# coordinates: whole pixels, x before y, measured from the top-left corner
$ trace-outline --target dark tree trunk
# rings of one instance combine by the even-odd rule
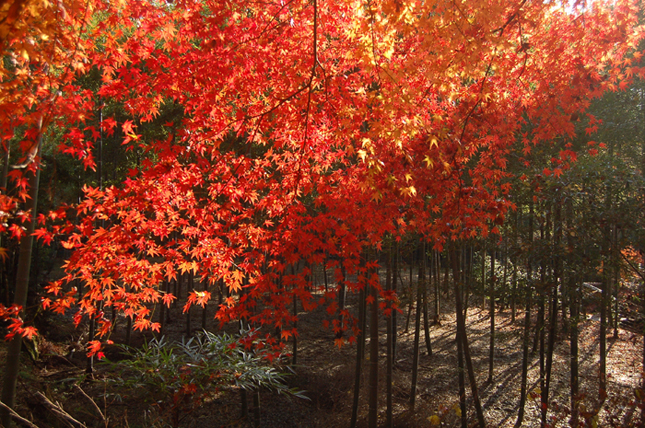
[[[440,273],[441,269],[440,256],[438,250],[433,250],[432,253],[433,266],[434,266],[432,270],[433,274],[434,294],[434,313],[433,324],[438,325],[440,324],[440,277],[441,279]]]
[[[371,295],[372,301],[370,305],[370,362],[369,385],[369,400],[368,423],[368,428],[377,428],[378,424],[378,373],[379,351],[379,332],[378,300],[379,294],[377,284],[369,284],[369,291]],[[368,272],[368,277],[371,277],[374,272],[371,268]]]
[[[424,329],[424,336],[427,354],[428,356],[432,356],[432,351],[430,331],[430,327],[428,293],[428,282],[425,276],[428,274],[427,269],[426,244],[425,240],[422,245],[422,251],[420,265],[420,279],[419,284],[422,288],[423,309]],[[429,276],[431,276],[431,272]]]
[[[365,297],[365,286],[359,292],[359,306],[358,321],[360,330],[357,345],[355,367],[354,389],[352,409],[352,413],[350,423],[350,428],[355,428],[357,423],[358,412],[360,392],[360,387],[365,345],[366,306]]]
[[[481,250],[481,285],[482,307],[481,305],[482,311],[485,310],[486,292],[485,293],[486,287],[486,278],[487,274],[486,269],[486,246],[484,240],[481,245],[482,245]]]
[[[421,320],[422,304],[422,293],[424,277],[425,274],[422,260],[420,260],[419,264],[416,307],[415,319],[414,342],[413,354],[411,387],[410,400],[410,411],[415,412],[416,396],[418,373],[419,358],[420,338]],[[421,248],[422,254],[425,250],[425,240],[423,240]]]
[[[162,301],[160,308],[160,320],[159,318],[160,324],[159,335],[162,336],[164,335],[166,326],[166,306]],[[168,287],[168,281],[164,279],[163,284],[163,289],[167,291]]]
[[[386,304],[386,314],[385,318],[386,324],[386,398],[386,428],[393,428],[393,349],[395,332],[394,325],[394,317],[395,311],[392,311],[392,301],[389,294],[393,292],[393,284],[396,280],[396,276],[392,272],[392,258],[394,258],[394,266],[396,266],[396,244],[394,250],[394,254],[392,254],[392,247],[388,252],[386,262],[386,279],[385,288],[387,297]]]
[[[555,344],[555,339],[557,331],[558,296],[557,285],[553,283],[551,292],[552,294],[551,301],[549,327],[549,332],[548,345],[546,359],[546,378],[544,388],[542,392],[541,399],[542,408],[541,409],[541,419],[542,427],[547,428],[547,415],[549,404],[549,395],[552,369],[554,348]]]
[[[485,428],[486,424],[482,409],[475,377],[472,361],[470,354],[465,325],[465,319],[461,295],[460,285],[459,281],[455,281],[455,285],[454,294],[455,292],[457,327],[458,340],[462,343],[465,362],[473,400],[475,407],[478,423],[480,428]],[[453,276],[459,279],[459,258],[458,253],[453,247],[451,250],[451,262],[453,269]]]
[[[545,387],[542,394],[541,401],[542,405],[541,414],[541,422],[543,427],[547,427],[547,415],[549,403],[549,397],[555,341],[557,332],[558,296],[558,286],[561,275],[561,270],[560,245],[562,232],[561,203],[557,195],[556,198],[554,213],[554,222],[552,263],[553,269],[552,281],[550,282],[551,292],[551,298],[549,328],[549,336],[547,348],[546,375]]]
[[[346,292],[346,270],[342,262],[341,265],[341,278],[340,282],[337,286],[338,292],[338,303],[339,309],[338,324],[339,330],[335,337],[339,339],[342,338],[345,328],[343,316],[343,312],[345,308]]]
[[[297,365],[298,355],[298,338],[297,334],[292,334],[292,365]],[[294,320],[293,324],[295,329],[299,328],[298,327],[298,323],[297,319],[298,311],[298,301],[295,292],[292,297],[293,312]]]
[[[253,403],[254,409],[253,407],[254,423],[254,428],[260,428],[261,424],[261,416],[260,397],[260,393],[259,389],[256,389],[253,393]]]
[[[407,294],[408,298],[408,309],[406,318],[406,322],[404,332],[408,334],[411,320],[412,311],[414,304],[413,305],[414,300],[413,296],[414,292],[413,281],[413,270],[414,258],[415,257],[411,256],[409,268],[409,278]]]
[[[532,289],[533,270],[532,257],[533,233],[533,217],[534,213],[533,202],[531,201],[529,207],[529,230],[528,235],[529,253],[527,257],[527,281],[525,293],[525,318],[524,322],[523,349],[522,369],[521,376],[520,399],[517,421],[514,426],[516,428],[521,428],[523,421],[527,395],[528,364],[529,356],[529,341],[531,321]]]
[[[490,291],[489,289],[490,305],[489,313],[490,319],[490,333],[489,356],[489,360],[488,383],[492,383],[493,380],[494,370],[495,335],[495,260],[495,251],[491,249],[490,258],[491,256],[490,267]]]
[[[392,272],[391,285],[393,296],[397,296],[397,301],[398,303],[397,284],[397,278],[399,274],[398,272],[399,266],[398,262],[399,256],[399,249],[398,242],[395,241],[394,246],[394,252],[391,271]],[[392,314],[391,326],[392,328],[392,356],[393,364],[396,359],[398,327],[397,323],[398,315],[398,311],[393,309]]]
[[[207,310],[207,305],[205,304],[202,310],[202,317],[201,324],[202,330],[206,330],[207,324],[208,311]],[[203,282],[203,291],[208,291],[208,280],[205,279]],[[194,275],[192,271],[189,273],[190,281],[192,282]]]
[[[329,288],[327,270],[327,256],[324,261],[322,266],[323,268],[323,274],[325,291],[326,293],[329,292]]]
[[[462,343],[460,339],[459,332],[457,332],[456,337],[458,356],[458,375],[459,397],[461,428],[468,428],[467,412],[466,403],[465,380],[465,371],[464,364],[463,347]]]
[[[30,213],[29,218],[25,225],[25,234],[20,238],[19,254],[14,299],[14,303],[22,308],[21,314],[24,318],[24,310],[27,300],[29,285],[33,239],[36,222],[38,193],[39,189],[40,167],[28,178],[29,192],[30,197],[25,204],[25,210]],[[22,336],[18,334],[9,343],[6,355],[2,394],[2,402],[11,408],[15,407],[15,395],[20,363],[20,354],[22,346]],[[35,162],[40,159],[43,136],[43,124],[41,118],[38,131],[39,133],[35,148]],[[9,427],[12,419],[9,411],[3,408],[0,411],[0,421],[5,427]]]

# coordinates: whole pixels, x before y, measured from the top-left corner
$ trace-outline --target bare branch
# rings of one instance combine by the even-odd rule
[[[15,420],[21,424],[30,428],[39,428],[39,427],[28,420],[22,417],[16,412],[11,408],[1,401],[0,402],[0,407],[2,407],[8,411]]]

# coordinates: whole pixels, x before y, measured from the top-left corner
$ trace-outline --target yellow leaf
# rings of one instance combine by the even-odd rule
[[[435,426],[440,424],[441,420],[440,419],[437,415],[432,415],[432,416],[428,418],[430,424]]]

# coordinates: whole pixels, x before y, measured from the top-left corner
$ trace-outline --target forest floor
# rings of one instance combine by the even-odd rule
[[[67,426],[36,398],[36,391],[41,391],[53,402],[57,402],[69,415],[91,427],[168,427],[159,416],[163,411],[146,400],[147,391],[134,391],[118,400],[106,395],[110,388],[105,380],[115,376],[107,367],[97,363],[93,376],[86,376],[82,350],[70,357],[71,337],[80,342],[81,331],[57,322],[47,333],[47,341],[41,343],[39,360],[33,362],[25,352],[18,390],[18,412],[41,428]],[[306,400],[265,392],[261,394],[260,426],[267,428],[306,428],[349,427],[352,403],[356,346],[334,347],[334,334],[321,323],[327,313],[321,308],[313,312],[300,314],[298,364],[293,375],[288,378],[289,385],[305,391]],[[444,312],[440,318],[440,325],[431,326],[432,356],[427,355],[422,333],[419,377],[415,413],[409,412],[410,387],[414,334],[404,331],[405,315],[398,316],[399,332],[393,382],[394,398],[394,426],[400,428],[431,427],[430,417],[437,414],[443,427],[459,427],[455,313]],[[511,323],[510,310],[496,312],[496,343],[493,382],[487,384],[490,322],[488,311],[472,306],[468,311],[468,336],[481,398],[488,426],[501,428],[512,427],[516,421],[519,404],[523,321],[522,313]],[[634,403],[635,389],[639,387],[643,336],[619,329],[617,338],[608,339],[608,395],[599,413],[598,427],[639,427],[640,411]],[[180,427],[253,427],[253,405],[250,399],[251,416],[240,418],[240,399],[238,394],[223,394],[205,401],[199,408],[181,418]],[[599,324],[595,317],[589,316],[580,325],[580,387],[584,409],[591,411],[598,403],[598,374]],[[555,346],[549,415],[552,426],[567,426],[569,403],[569,339],[561,332]],[[537,353],[530,357],[529,386],[530,396],[527,402],[523,427],[538,427],[540,418],[538,388],[539,362]],[[379,420],[382,427],[385,420],[385,326],[380,331],[380,353]],[[367,394],[368,370],[366,364],[362,377],[358,428],[367,426]],[[109,418],[108,424],[101,422],[88,398],[75,385],[80,386]],[[168,327],[167,337],[181,338],[184,322],[176,322]],[[470,391],[467,384],[469,419],[473,427],[475,419]],[[137,333],[133,339],[137,344],[152,336]],[[4,360],[5,344],[0,349],[0,360]],[[208,329],[216,329],[214,321],[209,321]],[[351,307],[356,304],[354,296],[348,302]]]

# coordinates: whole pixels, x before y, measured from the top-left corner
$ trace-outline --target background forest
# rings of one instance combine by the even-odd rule
[[[6,340],[0,348],[2,367],[1,425],[96,427],[208,426],[321,427],[516,426],[645,427],[644,265],[645,231],[645,77],[641,2],[634,0],[560,2],[523,0],[367,0],[198,1],[4,0],[0,4],[0,136],[3,154],[0,195],[0,316]]]

